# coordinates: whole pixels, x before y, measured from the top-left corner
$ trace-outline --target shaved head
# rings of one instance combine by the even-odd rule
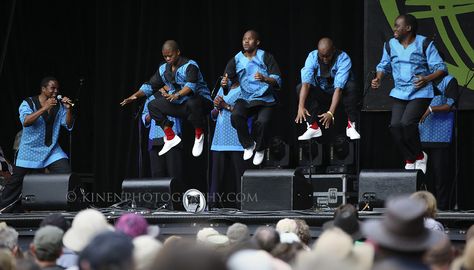
[[[174,40],[169,40],[165,41],[162,47],[162,50],[179,51],[179,47],[178,43]]]
[[[320,39],[318,43],[318,51],[327,51],[333,49],[334,45],[332,40],[329,38],[325,37],[321,39]]]
[[[325,37],[321,39],[320,39],[318,43],[318,56],[323,62],[323,63],[327,64],[331,62],[335,51],[335,48],[333,42],[330,38]]]
[[[260,41],[260,36],[258,32],[256,31],[251,29],[251,30],[246,31],[244,34],[244,36],[247,34],[249,34],[256,40]]]

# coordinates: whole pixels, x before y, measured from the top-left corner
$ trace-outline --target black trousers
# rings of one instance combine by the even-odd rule
[[[189,120],[194,128],[206,128],[206,118],[212,109],[212,103],[210,100],[206,99],[199,95],[193,95],[187,100],[181,104],[172,103],[167,100],[158,92],[155,95],[155,99],[148,103],[149,113],[152,119],[154,119],[157,124],[163,128],[166,126],[172,127],[174,123],[167,119],[167,116],[171,116]]]
[[[319,86],[315,86],[311,85],[310,90],[305,102],[305,107],[309,112],[312,115],[306,118],[308,122],[313,123],[319,120],[318,115],[319,115],[328,111],[332,102],[333,95],[329,93],[324,92]],[[341,101],[344,107],[344,109],[349,119],[353,122],[359,123],[360,105],[361,95],[356,83],[353,81],[348,81],[345,87],[342,91]],[[301,90],[302,84],[300,84],[296,88],[298,100]]]
[[[422,116],[426,111],[431,101],[431,98],[422,98],[411,100],[402,100],[393,98],[394,102],[392,108],[392,113],[391,117],[390,130],[397,147],[401,152],[402,155],[405,160],[415,160],[418,155],[422,152],[422,146],[421,144],[418,126],[420,120]]]
[[[423,150],[426,151],[429,156],[427,173],[425,177],[427,180],[428,190],[435,195],[438,205],[438,209],[443,210],[447,210],[451,209],[450,197],[453,183],[454,175],[453,170],[454,166],[452,149],[449,145],[444,147],[424,147]]]
[[[163,156],[159,156],[158,153],[161,149],[161,146],[153,146],[149,152],[151,173],[152,177],[155,178],[169,177],[173,178],[172,186],[171,189],[173,193],[184,194],[186,188],[186,184],[184,183],[183,154],[183,149],[182,145],[178,145],[170,150]],[[182,210],[183,208],[181,200],[173,201],[173,209],[178,210]],[[181,198],[181,195],[177,197]],[[175,199],[175,196],[171,197]]]
[[[165,177],[169,176],[182,180],[183,176],[183,163],[182,165],[183,158],[182,149],[179,145],[169,150],[164,156],[159,156],[158,153],[161,150],[159,146],[154,146],[149,152],[150,161],[151,175],[154,178]]]
[[[3,208],[14,202],[20,195],[22,191],[22,187],[23,181],[24,176],[29,173],[39,173],[44,171],[44,169],[34,169],[15,166],[13,168],[13,174],[10,180],[6,184],[1,197],[0,208]],[[50,173],[55,174],[64,174],[71,173],[71,169],[68,160],[64,158],[56,161],[51,164],[47,167]]]
[[[244,148],[250,148],[255,141],[256,145],[256,151],[261,151],[265,148],[269,133],[271,117],[273,110],[273,105],[268,105],[264,103],[259,103],[251,104],[241,99],[236,101],[231,117],[231,124],[237,131],[239,141]],[[251,135],[249,131],[248,122],[248,117],[252,117],[254,120],[252,124]]]
[[[241,192],[241,178],[244,172],[249,166],[248,161],[242,160],[242,151],[212,151],[212,165],[210,193],[210,202],[215,206],[240,208],[240,203],[236,200],[241,196],[237,195]]]

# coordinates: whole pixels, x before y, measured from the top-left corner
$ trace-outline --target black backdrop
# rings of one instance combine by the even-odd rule
[[[39,93],[39,81],[43,76],[52,74],[58,78],[64,95],[79,99],[77,107],[77,119],[73,133],[72,160],[74,171],[93,173],[96,181],[96,192],[118,192],[123,178],[138,176],[137,139],[137,121],[134,116],[140,104],[121,108],[118,103],[137,89],[156,69],[161,60],[161,45],[165,39],[176,39],[179,43],[183,54],[197,61],[210,88],[221,74],[227,61],[240,49],[243,32],[250,28],[256,29],[262,35],[262,48],[274,54],[283,73],[284,87],[279,97],[281,102],[273,123],[273,132],[283,137],[292,146],[301,127],[296,128],[293,121],[296,111],[296,97],[294,89],[299,80],[299,72],[309,51],[315,49],[317,40],[324,36],[331,36],[339,48],[348,52],[352,59],[355,73],[361,82],[363,76],[363,26],[364,12],[363,1],[296,1],[292,0],[247,2],[202,0],[198,1],[179,0],[175,1],[61,1],[6,0],[0,2],[0,40],[8,42],[0,44],[2,52],[6,51],[4,66],[0,76],[0,103],[2,119],[0,137],[0,144],[10,157],[14,136],[21,128],[18,118],[18,107],[22,99]],[[395,150],[386,146],[391,143],[386,126],[386,115],[366,113],[363,119],[363,140],[361,144],[361,167],[374,168],[399,167]],[[195,160],[190,157],[190,142],[186,142],[186,171],[188,175],[187,181],[197,187],[202,186],[205,173],[205,157]],[[85,78],[85,84],[81,92],[77,93],[80,78]],[[14,6],[11,33],[8,28],[11,8]],[[68,150],[67,140],[62,140],[63,149]]]

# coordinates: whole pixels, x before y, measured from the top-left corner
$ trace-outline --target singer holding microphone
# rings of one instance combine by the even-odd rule
[[[71,169],[68,161],[68,157],[60,147],[58,141],[60,126],[62,126],[69,130],[72,130],[73,124],[73,119],[72,108],[73,104],[69,98],[65,97],[58,98],[59,83],[57,79],[53,77],[45,77],[40,83],[41,93],[36,96],[26,98],[20,105],[19,110],[19,118],[23,128],[23,133],[19,147],[18,153],[11,180],[7,182],[3,191],[0,204],[0,212],[6,212],[14,209],[11,209],[20,204],[21,200],[17,200],[21,194],[23,179],[26,174],[35,171],[41,171],[47,168],[50,173],[59,174],[70,173]]]
[[[390,128],[393,138],[405,161],[405,169],[409,170],[418,169],[426,173],[428,155],[422,151],[418,124],[427,110],[435,94],[433,83],[447,75],[447,68],[433,42],[421,35],[417,34],[418,27],[416,18],[410,14],[402,14],[396,18],[393,30],[395,36],[385,43],[382,58],[376,69],[376,76],[371,83],[372,89],[380,88],[380,83],[385,74],[393,73],[394,87],[390,93],[393,101]]]

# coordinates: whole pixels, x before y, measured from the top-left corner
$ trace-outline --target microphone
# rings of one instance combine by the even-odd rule
[[[61,101],[63,97],[61,96],[63,95],[57,95],[56,97],[58,101]],[[67,102],[65,102],[73,107],[76,105],[72,102],[70,101],[69,101]]]

